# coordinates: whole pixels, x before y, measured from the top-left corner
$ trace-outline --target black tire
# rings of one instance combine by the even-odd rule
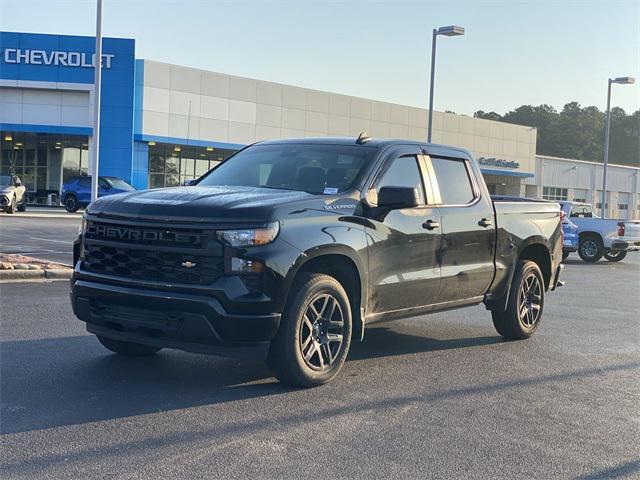
[[[17,208],[16,204],[16,200],[15,196],[13,196],[11,201],[10,204],[6,210],[6,213],[10,214],[14,214],[16,212]]]
[[[27,200],[26,195],[23,195],[22,203],[17,206],[17,210],[20,212],[25,212],[27,208]]]
[[[135,343],[116,340],[100,336],[97,337],[100,343],[109,350],[115,353],[126,356],[139,357],[152,355],[161,350],[161,347],[152,346]]]
[[[571,252],[567,252],[563,251],[562,256],[562,261],[564,262],[569,256]]]
[[[618,262],[622,260],[626,257],[627,253],[627,251],[621,250],[609,250],[604,253],[604,258],[607,260],[611,262]]]
[[[543,276],[538,266],[534,262],[520,260],[517,265],[509,294],[506,312],[492,311],[492,319],[497,332],[503,337],[510,340],[526,339],[535,333],[541,321],[543,312],[545,291]]]
[[[350,345],[352,329],[352,320],[350,303],[346,291],[335,278],[322,274],[302,274],[301,278],[296,279],[296,285],[291,292],[285,307],[278,332],[271,344],[268,363],[282,383],[293,386],[312,387],[324,384],[332,380],[340,371],[346,360]]]
[[[72,194],[67,194],[69,195],[66,195],[63,202],[66,210],[70,213],[73,213],[77,211],[80,205],[78,200],[76,196]]]
[[[605,252],[601,238],[596,235],[587,235],[580,238],[578,253],[582,260],[589,263],[594,263],[601,259]]]

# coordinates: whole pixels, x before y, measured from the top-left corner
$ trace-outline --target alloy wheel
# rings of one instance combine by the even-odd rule
[[[316,296],[306,307],[300,328],[299,341],[300,350],[307,366],[316,371],[324,371],[330,368],[338,358],[343,343],[345,323],[343,313],[338,300],[330,294],[325,293]]]
[[[598,249],[598,246],[595,241],[588,239],[583,242],[580,248],[584,256],[589,257],[595,257],[597,253]]]
[[[523,325],[528,328],[533,328],[539,320],[542,303],[542,288],[539,279],[534,273],[530,273],[523,281],[520,288],[518,302],[519,308],[518,310],[520,319]]]
[[[74,210],[76,206],[76,202],[75,198],[71,197],[68,197],[65,202],[66,209],[69,211],[74,211]]]

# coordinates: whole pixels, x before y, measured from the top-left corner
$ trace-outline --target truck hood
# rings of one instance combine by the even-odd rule
[[[123,217],[146,218],[164,221],[231,222],[265,222],[271,219],[274,209],[283,205],[303,203],[321,197],[325,197],[303,192],[274,189],[234,186],[215,186],[207,187],[190,186],[128,192],[102,197],[90,205],[87,211],[89,215]]]

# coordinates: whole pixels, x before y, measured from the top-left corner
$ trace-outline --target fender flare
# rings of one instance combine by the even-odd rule
[[[540,245],[544,247],[549,254],[549,261],[551,266],[552,264],[550,242],[542,236],[534,235],[523,240],[519,243],[516,254],[507,273],[508,280],[504,294],[498,298],[485,301],[485,305],[491,310],[500,311],[506,311],[507,305],[513,282],[513,278],[515,274],[516,263],[520,260],[521,256],[525,249],[533,245]]]
[[[344,257],[349,260],[355,265],[360,281],[360,298],[357,297],[354,312],[358,314],[354,321],[358,323],[360,327],[360,338],[364,336],[366,298],[368,298],[368,276],[365,261],[353,248],[340,244],[327,244],[313,247],[300,253],[287,273],[284,279],[284,287],[285,291],[284,304],[286,304],[289,295],[293,286],[293,283],[298,273],[311,261],[326,256],[332,255]]]

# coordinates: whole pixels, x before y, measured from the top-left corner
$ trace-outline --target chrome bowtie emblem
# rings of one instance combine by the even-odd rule
[[[189,261],[185,261],[181,263],[181,266],[185,268],[192,268],[196,266],[197,264],[193,262]]]

